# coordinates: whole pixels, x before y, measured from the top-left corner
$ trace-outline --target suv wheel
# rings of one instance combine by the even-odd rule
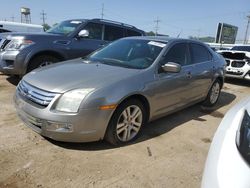
[[[114,145],[121,145],[129,142],[137,138],[141,130],[141,129],[145,123],[146,117],[146,113],[144,108],[141,102],[137,100],[132,99],[123,103],[119,106],[118,107],[114,113],[111,119],[106,132],[105,139],[109,142]]]
[[[208,95],[205,101],[204,100],[204,105],[209,107],[214,106],[217,102],[219,98],[221,90],[221,84],[219,80],[216,80],[213,84],[209,91]]]
[[[43,67],[57,62],[59,61],[59,59],[53,56],[47,55],[40,55],[42,56],[38,56],[34,58],[33,58],[29,64],[27,71],[28,72],[29,72],[37,68]]]

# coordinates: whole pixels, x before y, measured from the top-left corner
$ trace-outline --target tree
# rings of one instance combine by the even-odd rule
[[[149,36],[155,36],[155,33],[152,31],[148,32],[146,32],[146,35]]]
[[[52,27],[47,24],[43,24],[42,27],[43,25],[44,31],[50,30],[49,29]]]

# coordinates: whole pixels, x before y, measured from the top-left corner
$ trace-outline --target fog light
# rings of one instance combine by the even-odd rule
[[[66,123],[54,122],[48,121],[50,122],[47,122],[46,126],[46,130],[51,131],[66,132],[73,132],[73,125]]]

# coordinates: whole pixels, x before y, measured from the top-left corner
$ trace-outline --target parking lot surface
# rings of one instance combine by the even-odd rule
[[[250,83],[240,80],[228,80],[224,86],[219,101],[215,108],[211,109],[205,109],[198,104],[148,124],[144,129],[141,136],[137,141],[126,146],[116,148],[103,141],[92,143],[83,143],[79,144],[58,142],[46,139],[34,132],[20,121],[16,114],[12,98],[18,81],[16,77],[10,77],[0,74],[0,175],[0,187],[145,187],[180,187],[191,188],[200,187],[203,169],[210,144],[217,127],[226,112],[236,103],[250,94]]]

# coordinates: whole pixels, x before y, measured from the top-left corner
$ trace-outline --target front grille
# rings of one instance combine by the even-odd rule
[[[57,94],[58,93],[54,93],[42,90],[35,87],[31,85],[24,81],[21,81],[18,85],[17,89],[20,95],[29,100],[37,104],[45,107],[48,106],[53,99]]]
[[[1,42],[1,46],[0,49],[2,50],[8,45],[11,40],[4,40]]]
[[[245,61],[233,61],[231,64],[232,67],[236,67],[239,68],[244,66],[245,65]]]

